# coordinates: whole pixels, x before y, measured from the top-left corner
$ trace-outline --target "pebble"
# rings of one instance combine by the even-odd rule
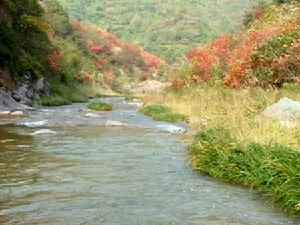
[[[34,136],[37,135],[53,135],[57,134],[57,132],[49,129],[41,129],[36,131],[30,134]]]
[[[84,117],[89,118],[101,118],[102,116],[98,114],[94,113],[86,113]]]
[[[114,121],[108,120],[105,124],[105,126],[123,126],[124,124],[118,121]]]
[[[10,114],[13,116],[22,116],[25,114],[21,111],[15,111]]]

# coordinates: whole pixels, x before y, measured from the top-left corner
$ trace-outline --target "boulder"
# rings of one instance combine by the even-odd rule
[[[300,102],[296,101],[290,99],[285,97],[276,103],[266,108],[263,112],[259,114],[258,119],[261,121],[271,120],[275,120],[279,122],[282,126],[289,128],[291,128],[295,127],[295,121],[300,119]]]
[[[11,91],[7,89],[2,87],[1,89],[0,87],[0,111],[9,111],[9,110],[17,108],[18,104],[16,100],[12,97],[12,93]]]
[[[45,95],[49,95],[50,93],[50,84],[43,78],[39,78],[41,79],[37,80],[33,86],[34,96],[33,96],[35,100],[37,100],[41,98],[41,97]]]
[[[260,115],[260,117],[264,118],[268,118],[280,120],[289,120],[300,119],[300,102],[292,100],[288,98],[282,98],[280,101],[270,106],[263,111]]]
[[[22,116],[25,114],[21,111],[15,111],[10,114],[13,116]]]
[[[56,135],[57,133],[58,132],[48,129],[41,129],[36,131],[30,134],[34,136],[39,135]]]

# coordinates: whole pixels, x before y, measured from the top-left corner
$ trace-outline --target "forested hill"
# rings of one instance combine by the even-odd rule
[[[241,25],[244,13],[255,4],[257,0],[162,0],[100,0],[59,0],[72,17],[82,21],[96,24],[115,34],[123,40],[133,42],[149,51],[172,61],[200,43],[204,43],[217,37],[218,35],[234,31]]]

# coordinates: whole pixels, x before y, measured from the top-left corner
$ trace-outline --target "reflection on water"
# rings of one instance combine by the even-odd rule
[[[266,203],[259,194],[250,192],[244,189],[223,184],[194,172],[187,164],[187,157],[185,151],[185,144],[175,135],[144,129],[123,127],[117,128],[88,126],[84,127],[53,128],[60,135],[32,137],[24,134],[32,132],[32,128],[18,127],[12,127],[0,128],[0,224],[105,224],[110,225],[119,224],[133,225],[138,224],[179,224],[222,224],[273,225],[299,224],[299,220],[287,217]]]

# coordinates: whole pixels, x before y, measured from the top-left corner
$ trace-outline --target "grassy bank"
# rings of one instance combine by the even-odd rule
[[[192,158],[193,167],[196,169],[206,173],[211,176],[231,183],[244,185],[248,187],[255,188],[264,192],[271,197],[273,202],[278,202],[286,210],[291,213],[300,213],[300,192],[299,188],[300,182],[300,151],[278,144],[273,144],[263,145],[255,143],[241,143],[225,129],[211,129],[199,133],[195,136],[194,143],[189,148]]]
[[[191,127],[201,131],[194,138],[194,142],[189,146],[193,168],[201,171],[211,176],[231,183],[243,185],[263,191],[275,202],[280,203],[289,213],[300,213],[300,193],[299,189],[300,179],[300,131],[299,126],[294,129],[287,129],[274,121],[262,122],[256,121],[256,116],[266,108],[283,97],[287,97],[300,101],[300,88],[295,86],[286,86],[281,89],[275,89],[266,90],[258,88],[252,89],[235,90],[224,87],[215,87],[203,86],[195,88],[188,88],[175,92],[170,91],[161,95],[145,96],[143,99],[146,104],[164,104],[173,111],[188,116]]]

